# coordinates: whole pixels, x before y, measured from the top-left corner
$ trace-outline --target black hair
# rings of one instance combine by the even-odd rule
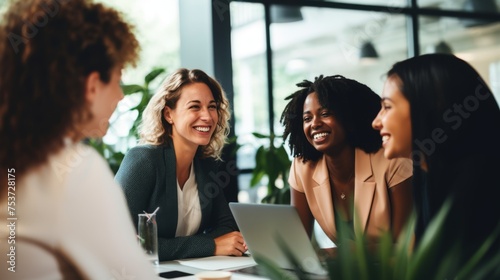
[[[284,99],[289,101],[282,113],[280,121],[284,126],[284,131],[283,138],[288,141],[292,156],[301,158],[305,161],[309,160],[316,161],[322,156],[322,153],[316,150],[307,140],[304,134],[302,117],[303,113],[303,107],[306,97],[311,93],[316,92],[321,106],[328,109],[345,130],[347,139],[352,147],[359,148],[368,153],[373,153],[377,151],[381,148],[381,138],[378,131],[372,129],[372,122],[381,108],[380,97],[367,86],[354,80],[338,75],[324,77],[322,75],[316,77],[314,83],[307,80],[297,84],[300,89]]]
[[[436,216],[447,199],[452,199],[453,203],[445,227],[451,229],[446,236],[450,239],[462,238],[464,258],[468,258],[479,246],[498,224],[500,216],[500,205],[497,200],[500,195],[500,190],[496,173],[500,170],[499,156],[500,157],[498,129],[500,129],[500,110],[492,92],[476,70],[466,62],[456,56],[448,54],[429,54],[415,57],[396,63],[388,72],[388,78],[396,81],[403,96],[409,101],[412,130],[412,157],[414,166],[413,183],[415,205],[417,213],[416,240],[417,245],[432,218]],[[425,170],[421,167],[423,158],[427,166]],[[448,240],[439,245],[445,247],[444,243],[453,241]],[[480,190],[481,196],[473,195]],[[496,246],[500,243],[497,237]]]

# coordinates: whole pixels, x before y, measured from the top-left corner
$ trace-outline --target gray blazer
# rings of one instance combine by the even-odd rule
[[[194,236],[175,237],[178,215],[176,166],[175,152],[171,146],[164,145],[160,146],[142,145],[129,150],[120,166],[115,179],[123,188],[133,222],[137,231],[138,215],[144,211],[151,213],[159,206],[157,216],[159,251],[159,260],[163,261],[186,258],[212,256],[215,251],[215,245],[214,238],[238,229],[223,193],[223,187],[216,183],[216,177],[218,164],[212,159],[202,159],[197,155],[194,159],[194,168],[202,213],[201,223],[198,231]]]

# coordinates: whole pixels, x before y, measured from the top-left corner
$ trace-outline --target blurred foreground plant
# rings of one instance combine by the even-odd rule
[[[492,256],[485,257],[485,253],[500,235],[500,225],[474,254],[464,264],[460,263],[461,257],[461,244],[467,240],[459,240],[446,252],[439,251],[439,243],[450,237],[444,235],[444,221],[451,208],[451,203],[449,199],[429,225],[417,247],[412,251],[413,236],[415,217],[411,218],[406,228],[400,236],[397,243],[393,243],[391,234],[388,232],[383,234],[375,247],[368,245],[368,239],[362,234],[356,235],[356,240],[347,240],[348,230],[345,225],[339,224],[339,245],[337,249],[337,256],[326,261],[329,279],[356,280],[392,279],[396,280],[405,279],[479,279],[500,279],[500,251],[495,252]],[[264,273],[271,279],[310,279],[308,275],[304,273],[297,260],[297,256],[292,256],[289,249],[283,243],[278,241],[282,249],[286,253],[294,267],[297,275],[293,276],[278,267],[270,260],[262,256],[254,256],[256,262],[261,264]]]

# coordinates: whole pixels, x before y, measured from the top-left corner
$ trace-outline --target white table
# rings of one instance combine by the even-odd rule
[[[155,266],[156,272],[158,273],[176,270],[193,274],[193,275],[175,278],[171,279],[179,280],[196,279],[195,274],[202,271],[211,270],[215,270],[234,271],[246,267],[253,266],[251,257],[212,257],[192,259],[162,262],[157,266]],[[270,279],[262,276],[233,272],[231,280],[245,280],[266,279]],[[167,278],[157,278],[164,280]]]

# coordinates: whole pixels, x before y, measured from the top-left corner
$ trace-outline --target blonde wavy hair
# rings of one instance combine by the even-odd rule
[[[167,77],[153,97],[152,97],[143,113],[141,123],[139,127],[139,144],[164,145],[170,145],[170,140],[172,133],[172,125],[165,120],[163,113],[165,107],[167,106],[172,109],[175,109],[182,92],[184,86],[195,83],[204,83],[209,87],[217,104],[218,120],[216,128],[208,145],[200,147],[203,157],[211,157],[220,160],[220,156],[230,129],[229,122],[230,116],[229,103],[222,88],[218,82],[199,69],[192,69],[180,68]]]

